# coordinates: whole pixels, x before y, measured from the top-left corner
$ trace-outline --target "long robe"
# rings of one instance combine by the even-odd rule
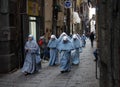
[[[31,74],[40,69],[41,67],[40,62],[41,64],[40,51],[40,50],[36,42],[37,41],[31,40],[33,41],[27,41],[25,45],[25,51],[26,55],[24,63],[22,70],[22,72],[26,72]],[[30,50],[27,50],[28,49]]]
[[[76,34],[79,41],[80,41],[80,45],[79,52],[82,53],[82,40],[79,34]]]
[[[71,59],[71,50],[73,50],[73,46],[71,42],[71,41],[68,40],[65,44],[62,39],[61,42],[58,44],[57,49],[59,50],[60,54],[60,70],[63,71],[69,71],[71,67],[71,61],[70,63]]]
[[[86,43],[86,36],[84,34],[81,38],[82,42],[82,47],[85,47]]]
[[[58,64],[58,50],[56,49],[57,45],[57,39],[55,38],[54,40],[50,39],[47,46],[50,48],[50,55],[49,66],[54,66],[52,65]]]
[[[74,41],[73,37],[72,40],[71,40],[73,44],[74,48],[74,51],[71,52],[72,62],[72,64],[76,64],[74,65],[79,64],[80,60],[80,54],[79,49],[82,47],[80,43],[80,41],[77,37]]]

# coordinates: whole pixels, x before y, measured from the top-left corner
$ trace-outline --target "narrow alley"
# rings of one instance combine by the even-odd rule
[[[42,70],[39,72],[32,75],[24,76],[22,72],[21,74],[21,70],[17,70],[16,72],[7,74],[1,74],[0,77],[0,87],[99,87],[99,79],[96,79],[95,70],[95,64],[94,59],[93,52],[95,49],[95,44],[93,48],[91,46],[89,39],[87,39],[86,47],[82,49],[84,50],[83,51],[80,55],[80,64],[77,66],[72,66],[72,68],[71,72],[67,73],[60,74],[59,66],[55,66],[53,67],[48,66],[48,62],[44,63],[42,63]]]
[[[120,87],[120,8],[120,0],[0,0],[0,87]],[[81,45],[79,41],[72,41],[76,39],[75,33],[82,41],[83,51],[84,52],[80,53],[80,49]],[[61,38],[61,34],[65,33],[69,37]],[[42,69],[39,70],[41,62],[40,59],[44,59],[47,61],[42,61]],[[95,37],[96,42],[94,42],[94,46],[92,47],[90,41],[93,42]],[[100,61],[96,63],[94,55],[98,59]],[[89,37],[86,42],[86,46],[84,48],[86,37]],[[57,60],[59,54],[60,66]],[[71,63],[76,65],[69,66]],[[80,54],[80,62],[79,59],[79,52]],[[73,43],[74,47],[71,47]],[[50,57],[50,63],[48,61]],[[35,74],[27,75],[31,73]],[[50,66],[55,65],[57,66]]]

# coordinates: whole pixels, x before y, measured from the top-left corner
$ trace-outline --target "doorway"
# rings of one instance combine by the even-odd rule
[[[36,17],[29,17],[29,34],[32,34],[34,38],[35,41],[37,37],[36,36]]]

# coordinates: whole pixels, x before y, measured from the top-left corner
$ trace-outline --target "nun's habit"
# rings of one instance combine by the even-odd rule
[[[50,48],[50,55],[49,66],[52,66],[58,64],[58,50],[56,49],[57,45],[57,39],[55,35],[51,35],[51,39],[49,41],[47,46]]]
[[[58,41],[58,43],[62,40],[64,36],[67,36],[69,40],[70,41],[71,41],[71,37],[69,36],[64,32],[59,36]]]
[[[85,47],[86,43],[86,36],[83,34],[81,38],[82,42],[82,47]]]
[[[80,55],[79,50],[82,46],[81,47],[80,41],[76,34],[74,34],[71,41],[72,41],[74,49],[71,53],[72,60],[72,64],[76,64],[75,65],[79,64],[80,60]]]
[[[30,74],[34,73],[34,72],[39,70],[41,68],[40,63],[41,63],[41,59],[39,53],[40,55],[40,50],[38,45],[34,39],[33,41],[33,37],[34,36],[30,35],[28,37],[28,40],[25,45],[25,53],[26,55],[24,63],[22,70],[22,72],[26,74]],[[29,39],[30,37],[31,39],[30,41]]]
[[[64,31],[59,37],[58,39],[58,43],[62,40],[64,36],[68,36],[67,35]]]
[[[64,36],[62,40],[61,39],[60,43],[58,43],[57,49],[59,50],[60,54],[60,67],[61,73],[65,72],[70,71],[71,66],[70,62],[71,54],[71,50],[73,50],[73,46],[71,42],[68,38],[67,36]]]

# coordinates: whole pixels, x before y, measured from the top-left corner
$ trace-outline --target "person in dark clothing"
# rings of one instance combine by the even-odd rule
[[[38,42],[39,46],[40,46],[41,54],[41,59],[45,60],[49,60],[49,48],[47,47],[47,43],[45,37],[43,36],[41,36]]]
[[[94,57],[95,57],[94,61],[97,61],[98,59],[98,49],[94,49],[96,50],[93,52]]]
[[[93,47],[94,35],[94,33],[92,31],[90,35],[91,47]]]

